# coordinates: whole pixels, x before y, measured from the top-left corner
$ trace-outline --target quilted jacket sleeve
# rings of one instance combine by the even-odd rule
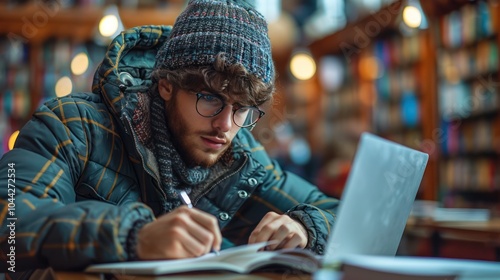
[[[279,212],[283,212],[302,223],[308,232],[308,243],[307,248],[319,254],[323,254],[328,240],[328,237],[334,225],[335,217],[339,201],[336,199],[328,197],[312,185],[303,179],[292,173],[282,171],[277,162],[273,162],[272,168],[274,172],[269,172],[259,194],[261,198],[271,204],[279,207]]]
[[[101,201],[92,200],[77,202],[74,189],[86,164],[87,157],[93,147],[89,142],[90,136],[99,137],[99,129],[89,129],[89,116],[81,115],[77,102],[93,107],[92,103],[67,98],[54,101],[50,108],[43,105],[21,131],[14,149],[3,156],[0,161],[0,249],[0,272],[11,272],[50,266],[56,269],[69,270],[82,269],[92,263],[122,261],[128,258],[124,245],[131,226],[137,219],[152,220],[153,216],[149,208],[140,203],[129,203],[121,207]],[[101,125],[93,124],[95,128]],[[103,110],[92,110],[98,112]]]
[[[251,157],[255,158],[263,165],[266,172],[263,180],[256,191],[253,196],[252,204],[246,206],[254,208],[248,212],[257,212],[261,209],[266,209],[280,213],[284,213],[301,222],[307,230],[309,239],[307,248],[319,254],[323,254],[331,230],[334,225],[337,210],[340,200],[329,197],[323,193],[315,186],[291,172],[284,171],[276,161],[270,159],[263,147],[250,136],[246,139],[251,147]]]

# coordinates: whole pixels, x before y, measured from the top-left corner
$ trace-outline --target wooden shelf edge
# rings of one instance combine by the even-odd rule
[[[104,14],[104,8],[92,6],[84,7],[63,8],[43,6],[34,4],[29,4],[19,7],[10,8],[0,4],[0,34],[5,34],[9,39],[32,43],[37,43],[42,42],[51,37],[60,38],[71,38],[75,40],[88,40],[95,34],[100,20]],[[119,9],[119,14],[125,29],[142,25],[172,25],[181,10],[175,7],[173,8],[143,8],[137,9],[123,8]]]
[[[344,28],[337,32],[324,37],[311,43],[309,46],[311,52],[315,57],[319,57],[330,54],[339,53],[343,53],[346,49],[352,51],[356,51],[360,52],[363,48],[368,46],[376,38],[388,30],[392,30],[396,28],[396,24],[400,17],[403,1],[397,0],[391,4],[382,8],[381,10],[358,21],[349,24]]]

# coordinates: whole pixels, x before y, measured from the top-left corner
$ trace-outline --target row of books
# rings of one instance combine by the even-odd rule
[[[423,140],[422,130],[417,128],[413,128],[415,129],[407,129],[398,133],[391,133],[387,135],[382,134],[384,137],[388,139],[414,149],[418,150],[422,150],[422,138]]]
[[[28,116],[31,104],[30,89],[31,82],[30,81],[29,55],[29,46],[25,44],[19,43],[14,44],[5,38],[0,38],[0,52],[5,53],[0,59],[0,114],[17,119],[23,119]]]
[[[393,36],[384,40],[380,40],[374,43],[373,54],[380,59],[383,64],[386,68],[402,67],[410,65],[419,60],[420,58],[425,40],[422,34],[416,34],[416,35],[407,37],[401,36]]]
[[[468,45],[479,40],[490,36],[496,32],[495,27],[497,26],[496,21],[498,18],[496,5],[495,1],[477,1],[476,3],[467,5],[442,17],[440,21],[441,37],[441,41],[445,47],[454,48]]]
[[[358,89],[354,84],[349,84],[334,92],[335,93],[325,95],[325,102],[323,102],[323,109],[325,118],[331,120],[342,117],[347,115],[351,115],[358,110],[360,102],[359,98]]]
[[[448,189],[484,191],[488,191],[500,189],[500,161],[495,158],[455,158],[442,161],[440,168],[440,184],[443,188]]]
[[[374,128],[379,132],[384,132],[400,128],[407,127],[411,128],[419,125],[421,121],[420,101],[414,92],[404,92],[398,103],[391,103],[377,100],[373,112]]]
[[[422,138],[420,126],[421,122],[421,102],[419,98],[418,81],[418,72],[420,60],[426,41],[425,33],[417,33],[412,36],[391,36],[375,43],[373,51],[373,55],[380,60],[382,64],[379,77],[375,82],[376,98],[372,112],[372,125],[375,132],[391,140],[413,148],[418,149]]]
[[[472,200],[467,198],[462,195],[453,194],[449,194],[444,196],[443,200],[448,207],[455,208],[481,209],[487,209],[491,213],[500,213],[500,206],[499,206],[493,202],[480,200]]]
[[[491,216],[497,216],[500,211],[500,204],[497,203],[491,193],[489,199],[475,197],[473,198],[469,195],[453,190],[444,190],[442,195],[443,199],[442,198],[443,205],[450,208],[454,208],[481,209],[487,209]],[[483,195],[487,194],[487,192],[484,192]]]
[[[494,190],[500,189],[500,163],[495,143],[499,141],[495,128],[500,116],[498,84],[499,75],[498,70],[498,45],[496,36],[498,23],[498,5],[492,1],[478,1],[466,5],[442,17],[440,23],[441,48],[438,52],[438,74],[440,78],[438,93],[439,114],[441,121],[438,141],[443,158],[440,163],[440,186],[442,201],[446,207],[495,208],[499,200],[491,201]],[[489,201],[469,193],[483,193]]]
[[[443,49],[439,52],[438,63],[439,75],[449,83],[454,84],[461,80],[467,80],[475,77],[478,75],[491,73],[498,70],[498,45],[495,40],[484,40],[471,47],[467,47],[451,51]]]
[[[0,57],[0,62],[2,62],[0,65],[3,65],[11,67],[15,67],[16,65],[25,64],[29,62],[29,56],[30,48],[29,44],[25,44],[19,41],[13,41],[6,37],[0,36],[0,53],[6,54]],[[1,80],[4,77],[0,77]]]
[[[30,86],[33,82],[30,78],[30,73],[29,60],[30,46],[22,43],[13,43],[5,37],[0,37],[0,53],[5,54],[0,57],[0,157],[8,150],[8,144],[11,134],[22,125],[25,120],[29,117],[31,105]]]
[[[498,152],[496,147],[499,142],[498,135],[495,131],[496,127],[495,119],[483,119],[475,122],[462,122],[458,121],[450,122],[443,122],[440,131],[440,136],[438,140],[440,142],[442,154],[446,156],[452,156],[456,155],[465,156],[492,155],[496,155]]]
[[[500,111],[499,104],[500,100],[497,82],[492,80],[492,76],[481,76],[471,83],[466,83],[462,82],[452,85],[445,83],[440,85],[439,92],[439,113],[442,119],[447,120],[452,120],[457,119],[462,120],[483,115],[484,116]]]
[[[380,99],[389,101],[392,100],[396,100],[400,99],[405,92],[412,91],[416,91],[418,81],[417,80],[417,68],[405,68],[401,69],[395,68],[387,70],[384,75],[376,81],[377,97]]]

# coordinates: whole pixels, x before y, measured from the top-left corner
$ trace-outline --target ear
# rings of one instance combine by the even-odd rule
[[[158,83],[158,91],[161,97],[166,101],[170,101],[173,95],[173,85],[170,83],[165,79],[160,79],[160,81]]]

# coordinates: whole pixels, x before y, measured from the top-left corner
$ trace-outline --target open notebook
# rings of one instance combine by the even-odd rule
[[[329,241],[325,256],[321,258],[301,249],[274,251],[258,251],[266,243],[241,246],[221,251],[220,255],[210,254],[198,258],[161,261],[147,261],[91,265],[85,272],[145,275],[158,275],[185,272],[219,270],[246,273],[269,266],[281,266],[308,272],[315,272],[318,268],[335,263],[343,257],[351,254],[374,255],[391,255],[395,254],[427,163],[428,155],[386,140],[365,132],[361,138],[342,198],[337,220]]]

